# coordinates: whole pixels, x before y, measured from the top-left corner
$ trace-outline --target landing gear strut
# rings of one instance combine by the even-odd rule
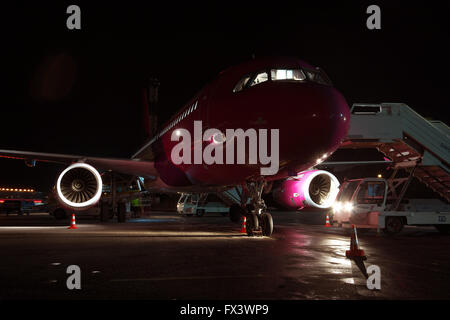
[[[246,190],[247,196],[251,199],[251,204],[245,206],[247,212],[246,216],[247,220],[247,225],[246,227],[248,236],[252,236],[256,233],[260,233],[264,236],[270,237],[273,232],[273,220],[271,214],[267,212],[267,208],[262,197],[263,191],[266,183],[263,179],[259,181],[248,182],[243,190]]]

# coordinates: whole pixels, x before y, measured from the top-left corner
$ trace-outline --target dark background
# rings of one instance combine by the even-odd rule
[[[142,91],[151,75],[160,78],[160,121],[165,120],[222,70],[234,64],[250,59],[252,55],[283,55],[296,56],[325,70],[350,104],[357,102],[405,102],[425,117],[442,120],[447,123],[449,54],[448,4],[443,1],[412,2],[406,1],[329,1],[261,2],[225,1],[215,3],[134,1],[118,2],[95,1],[3,3],[1,9],[1,101],[0,149],[24,150],[117,157],[129,157],[143,144]],[[19,160],[0,159],[0,187],[31,187],[45,191],[53,185],[59,166],[41,163],[35,168],[28,168]],[[366,29],[366,7],[374,3],[381,7],[382,30]],[[71,3],[81,6],[81,30],[67,30],[66,25],[66,9]]]

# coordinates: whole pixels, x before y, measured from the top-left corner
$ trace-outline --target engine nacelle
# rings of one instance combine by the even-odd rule
[[[273,190],[273,199],[284,207],[300,210],[306,207],[320,208],[325,209],[330,207],[334,202],[339,191],[339,180],[332,174],[323,170],[312,170],[308,171],[300,172],[297,176],[289,178],[283,181],[279,187]]]
[[[98,171],[90,165],[85,163],[76,163],[71,165],[62,172],[57,179],[56,188],[58,199],[64,206],[77,210],[84,210],[95,205],[100,199],[102,192],[102,180]]]

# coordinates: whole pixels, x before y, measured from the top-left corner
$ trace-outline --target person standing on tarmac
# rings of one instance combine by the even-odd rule
[[[142,216],[143,214],[143,209],[141,197],[139,194],[137,197],[131,200],[131,205],[134,217],[136,218]]]

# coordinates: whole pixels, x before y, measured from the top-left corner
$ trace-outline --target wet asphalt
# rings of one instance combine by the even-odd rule
[[[78,230],[68,230],[69,221],[57,221],[45,214],[28,216],[0,216],[0,299],[98,299],[237,300],[360,299],[450,299],[450,236],[441,235],[431,227],[406,227],[400,235],[389,236],[371,231],[358,233],[359,242],[367,257],[363,263],[347,259],[344,255],[350,244],[350,230],[324,226],[325,217],[320,213],[273,212],[274,232],[273,237],[249,237],[241,233],[241,226],[231,223],[228,218],[213,214],[197,217],[184,217],[168,212],[155,212],[148,216],[136,219],[129,219],[127,223],[101,223],[94,220],[77,220]],[[380,290],[369,290],[362,270],[374,264],[380,268]],[[81,271],[81,289],[68,290],[66,283],[70,275],[66,272],[69,265],[78,265]]]

